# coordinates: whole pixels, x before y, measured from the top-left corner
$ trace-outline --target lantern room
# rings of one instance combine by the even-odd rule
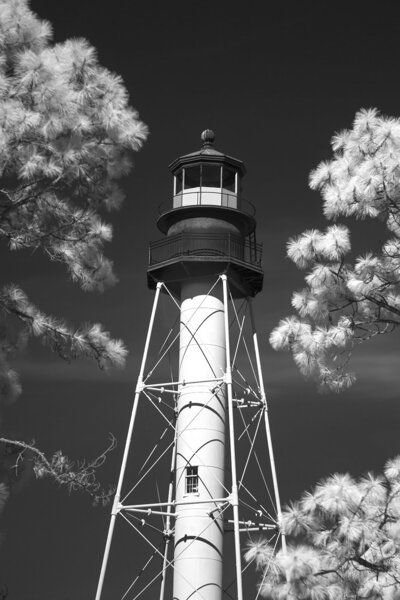
[[[243,163],[219,152],[213,148],[215,136],[211,129],[207,129],[200,135],[204,145],[201,150],[181,157],[170,166],[174,179],[173,209],[183,206],[205,205],[210,206],[225,206],[229,208],[238,208],[240,189],[240,180],[243,173]]]
[[[244,173],[244,166],[242,162],[232,157],[222,154],[213,147],[215,137],[213,132],[208,129],[201,134],[203,145],[200,151],[180,157],[170,165],[170,169],[174,176],[173,209],[188,206],[220,206],[235,209],[240,208],[240,188],[241,178]]]
[[[242,179],[246,172],[244,163],[240,160],[223,153],[214,148],[215,134],[208,128],[201,134],[202,146],[200,150],[179,157],[168,166],[173,176],[173,197],[160,205],[160,215],[157,222],[158,227],[163,233],[170,235],[190,229],[194,231],[203,230],[207,228],[210,233],[226,229],[228,223],[232,233],[248,236],[255,230],[254,207],[242,197],[241,190]]]

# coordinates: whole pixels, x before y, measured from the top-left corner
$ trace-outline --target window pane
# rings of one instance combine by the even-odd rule
[[[221,183],[220,180],[220,171],[221,167],[218,165],[214,165],[202,164],[202,187],[213,187],[220,188]]]
[[[200,187],[200,166],[193,166],[195,167],[191,167],[185,168],[185,181],[184,185],[185,189],[193,188],[196,187]]]
[[[198,467],[186,467],[186,479],[185,494],[193,494],[198,493],[199,485],[198,471]]]
[[[223,188],[229,191],[235,192],[235,170],[232,169],[228,167],[224,166],[223,169]]]

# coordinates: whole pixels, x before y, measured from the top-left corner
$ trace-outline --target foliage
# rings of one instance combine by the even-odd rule
[[[0,438],[4,463],[6,457],[9,464],[7,471],[7,482],[0,483],[0,514],[9,495],[9,489],[13,481],[20,479],[20,469],[26,470],[28,464],[38,479],[49,478],[56,482],[60,487],[66,487],[69,493],[76,491],[88,494],[92,499],[94,506],[101,505],[106,506],[110,501],[115,491],[112,487],[107,490],[102,488],[96,477],[96,472],[104,463],[108,454],[116,447],[116,439],[110,434],[110,444],[101,454],[91,461],[80,460],[75,462],[70,460],[61,450],[56,451],[49,459],[35,446],[35,442],[28,443],[4,438]]]
[[[27,0],[0,0],[0,237],[11,250],[40,250],[48,257],[65,265],[71,277],[85,290],[102,290],[116,281],[111,261],[103,255],[103,245],[112,238],[112,227],[100,219],[100,211],[118,209],[124,196],[115,181],[130,170],[130,153],[140,148],[147,135],[147,129],[128,102],[128,94],[120,77],[110,72],[98,63],[95,49],[82,39],[73,39],[52,45],[51,25],[30,12]],[[20,392],[19,378],[9,364],[13,354],[25,345],[29,336],[36,336],[64,359],[86,356],[96,359],[100,367],[124,362],[126,351],[121,340],[113,340],[100,324],[84,325],[77,329],[69,327],[61,320],[46,315],[34,306],[17,284],[13,283],[0,288],[0,398],[12,401]]]
[[[129,103],[128,95],[121,78],[100,65],[94,48],[84,39],[72,39],[54,45],[50,23],[40,19],[29,9],[28,0],[0,0],[0,239],[9,250],[40,251],[47,257],[64,265],[72,279],[84,290],[102,290],[116,282],[112,262],[103,255],[104,244],[112,239],[112,227],[102,220],[101,213],[118,209],[123,201],[123,194],[116,181],[131,169],[131,154],[139,149],[147,136],[147,129]],[[93,358],[102,369],[111,364],[123,365],[127,353],[122,341],[112,339],[100,324],[84,324],[77,328],[67,326],[63,320],[43,313],[17,284],[11,282],[0,286],[0,403],[13,401],[22,392],[18,376],[11,366],[12,357],[34,336],[67,361],[80,357]],[[112,491],[103,491],[96,479],[96,471],[114,445],[114,440],[108,449],[93,461],[73,462],[60,451],[48,458],[32,443],[2,438],[2,482],[0,486],[0,510],[7,499],[11,480],[3,474],[6,462],[14,474],[21,471],[23,464],[31,463],[36,477],[49,477],[70,490],[80,490],[89,494],[95,503],[107,502]]]
[[[333,158],[320,164],[310,175],[310,187],[321,192],[324,202],[324,216],[334,220],[342,216],[363,219],[367,217],[384,220],[389,236],[378,253],[371,250],[351,263],[344,260],[350,251],[350,231],[343,225],[330,225],[325,232],[310,230],[288,241],[288,256],[300,268],[309,270],[305,277],[306,287],[292,295],[292,304],[298,315],[283,319],[271,334],[270,341],[274,349],[290,350],[298,367],[305,376],[315,378],[321,387],[339,391],[351,385],[356,376],[347,370],[347,364],[355,345],[376,335],[393,331],[400,323],[400,119],[381,116],[376,109],[358,111],[351,129],[335,135],[332,140]]]
[[[319,483],[311,493],[305,493],[299,502],[293,504],[283,512],[282,529],[294,542],[285,553],[281,550],[274,556],[272,548],[264,539],[252,544],[246,556],[248,561],[254,561],[262,576],[260,595],[271,600],[295,599],[300,600],[398,600],[400,596],[400,456],[387,462],[382,476],[377,477],[370,474],[356,481],[348,475],[334,475]]]

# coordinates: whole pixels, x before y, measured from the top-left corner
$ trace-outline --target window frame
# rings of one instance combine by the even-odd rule
[[[185,496],[194,495],[199,495],[199,479],[198,466],[188,465],[185,470]]]

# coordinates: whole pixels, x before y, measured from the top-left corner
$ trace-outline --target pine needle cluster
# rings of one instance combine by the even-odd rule
[[[102,290],[116,282],[112,263],[103,253],[104,244],[112,239],[112,227],[101,218],[101,213],[119,208],[124,197],[117,180],[130,171],[132,152],[140,149],[147,136],[147,128],[130,105],[127,91],[120,77],[99,65],[95,49],[84,39],[72,39],[56,44],[52,43],[52,29],[49,23],[38,18],[29,8],[28,0],[0,0],[0,237],[11,251],[26,249],[43,252],[49,259],[64,264],[71,278],[85,290]],[[10,402],[19,395],[21,388],[17,374],[10,364],[13,356],[33,335],[66,360],[82,357],[93,358],[102,369],[111,364],[123,364],[127,352],[121,340],[113,340],[100,324],[86,324],[77,328],[70,327],[61,319],[46,315],[38,309],[15,282],[0,288],[0,399]]]
[[[283,319],[270,335],[270,342],[274,349],[291,351],[298,367],[305,376],[314,378],[322,388],[340,391],[350,386],[355,381],[355,375],[346,368],[355,345],[377,335],[393,331],[400,325],[400,120],[380,115],[376,109],[358,111],[352,128],[335,135],[332,140],[333,158],[320,164],[310,175],[310,187],[321,192],[324,203],[324,213],[328,220],[336,220],[341,217],[376,218],[385,221],[389,236],[379,252],[368,252],[351,263],[346,258],[351,249],[349,227],[336,224],[327,227],[326,231],[310,230],[290,240],[287,247],[287,255],[299,268],[309,270],[305,277],[306,287],[292,295],[292,304],[298,315]]]
[[[247,561],[253,561],[262,575],[260,586],[260,595],[269,600],[295,599],[300,600],[397,600],[400,596],[400,456],[386,462],[383,474],[377,477],[371,474],[356,480],[348,475],[334,475],[319,483],[312,492],[306,492],[299,501],[287,507],[283,514],[282,527],[290,542],[286,553],[281,550],[275,555],[271,546],[264,539],[252,543],[246,556]]]
[[[52,42],[52,26],[30,11],[28,0],[0,0],[0,241],[12,252],[20,250],[39,251],[52,261],[56,261],[65,267],[71,279],[86,291],[102,291],[117,281],[112,262],[104,254],[104,245],[112,239],[112,226],[103,220],[103,215],[122,206],[123,194],[117,181],[131,170],[133,152],[140,149],[148,134],[147,128],[129,103],[128,93],[121,78],[100,65],[95,49],[84,39],[72,39],[56,44]],[[93,359],[103,369],[111,365],[123,365],[128,351],[121,340],[116,340],[98,323],[71,327],[60,318],[45,314],[31,300],[16,282],[0,285],[0,405],[14,401],[22,391],[19,377],[12,365],[15,354],[27,345],[29,338],[35,337],[66,361],[82,357]],[[113,490],[103,490],[96,479],[96,472],[115,443],[93,461],[72,461],[59,450],[49,459],[33,443],[1,438],[1,460],[4,467],[4,451],[16,459],[10,466],[11,472],[18,472],[23,462],[31,462],[36,477],[49,477],[70,491],[85,491],[98,503],[107,503]],[[2,481],[0,485],[0,512],[9,494],[10,482]]]

